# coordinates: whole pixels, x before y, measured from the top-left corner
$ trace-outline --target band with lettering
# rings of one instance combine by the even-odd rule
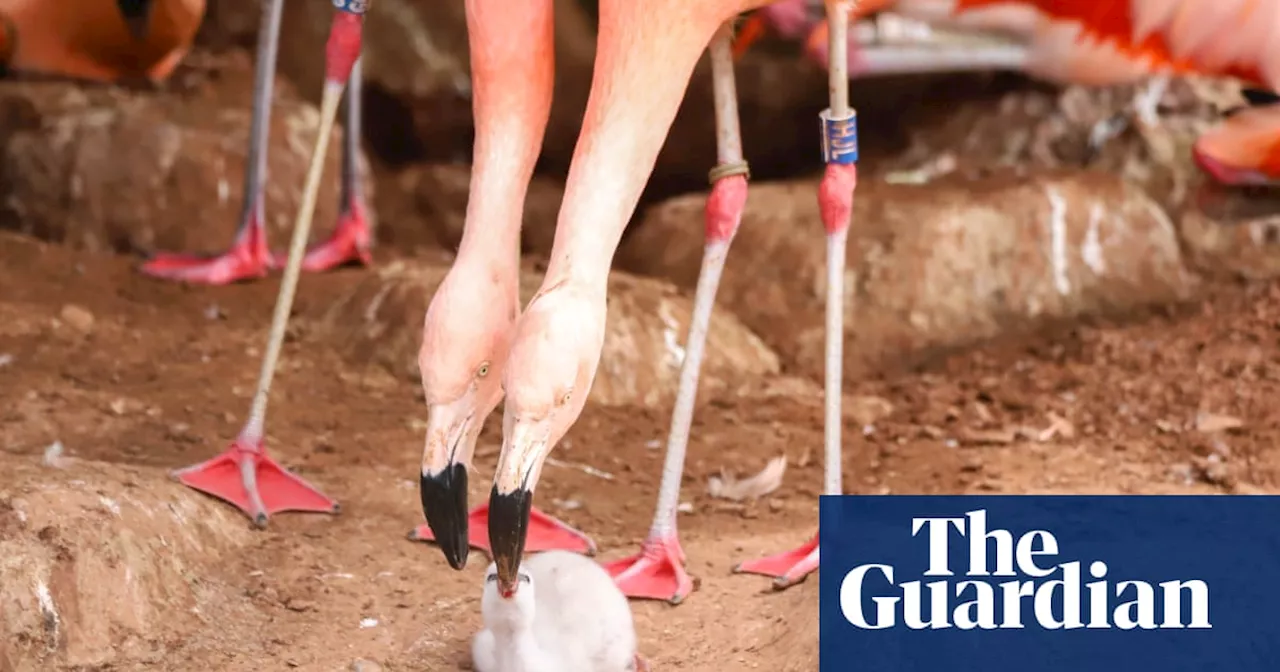
[[[363,15],[367,10],[369,4],[369,0],[332,0],[333,5],[336,9],[358,15]]]
[[[846,118],[838,119],[834,118],[829,108],[819,113],[822,136],[822,152],[824,162],[845,165],[856,164],[858,160],[857,118],[856,111],[850,110]]]

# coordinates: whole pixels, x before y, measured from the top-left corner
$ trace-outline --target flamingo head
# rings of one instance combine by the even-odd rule
[[[489,504],[489,543],[498,574],[500,591],[514,590],[532,508],[532,499],[546,458],[580,416],[595,375],[603,342],[605,310],[604,293],[565,283],[540,293],[529,305],[520,322],[503,382],[506,390],[502,445]]]
[[[467,498],[468,470],[483,423],[504,396],[501,381],[518,307],[516,283],[497,279],[492,274],[471,272],[470,268],[455,266],[435,293],[426,315],[418,364],[429,414],[420,477],[420,495],[425,518],[450,565],[457,570],[465,567],[469,548]]]

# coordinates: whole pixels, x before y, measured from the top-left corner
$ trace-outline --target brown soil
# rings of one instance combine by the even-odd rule
[[[336,496],[345,507],[338,517],[281,514],[259,533],[227,508],[166,481],[165,470],[210,457],[236,433],[246,409],[275,287],[275,281],[213,290],[181,288],[138,277],[125,259],[74,251],[6,233],[0,240],[0,377],[4,423],[0,515],[4,535],[2,609],[10,636],[0,661],[4,669],[102,669],[339,670],[365,659],[395,671],[467,668],[467,639],[477,626],[480,561],[455,574],[433,547],[405,540],[405,533],[421,520],[414,483],[424,417],[415,383],[374,368],[349,365],[317,337],[316,328],[335,297],[351,291],[370,271],[355,270],[305,278],[269,421],[269,444],[286,463]],[[1280,283],[1210,286],[1203,301],[1180,315],[1157,315],[1126,326],[1081,326],[1022,342],[996,344],[934,363],[924,370],[859,381],[848,386],[846,488],[869,493],[1274,491],[1280,482],[1280,459],[1274,450],[1280,416],[1269,401],[1279,388]],[[742,669],[812,670],[816,664],[816,579],[782,594],[769,593],[766,580],[727,574],[732,562],[804,541],[814,525],[820,479],[820,396],[813,387],[772,381],[705,400],[697,415],[685,487],[693,511],[681,517],[684,546],[703,587],[681,606],[635,603],[643,647],[660,669]],[[613,476],[609,481],[571,467],[553,467],[539,493],[543,505],[596,536],[606,559],[631,551],[646,530],[659,472],[666,411],[593,405],[558,451],[567,465],[588,464]],[[755,506],[728,505],[705,497],[706,478],[725,467],[745,472],[784,452],[793,460],[782,490]],[[491,422],[480,452],[481,469],[492,468],[497,423]],[[57,440],[67,455],[51,467],[41,456]]]

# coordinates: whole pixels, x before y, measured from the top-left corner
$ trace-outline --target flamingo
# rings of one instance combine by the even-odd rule
[[[266,236],[263,197],[266,181],[266,159],[275,68],[284,0],[263,0],[256,59],[252,115],[241,213],[231,247],[227,252],[213,257],[161,252],[154,255],[139,267],[142,273],[156,278],[214,285],[222,285],[261,277],[281,266],[281,256],[270,253]],[[330,237],[306,254],[301,269],[311,272],[319,272],[354,262],[367,265],[371,262],[371,236],[364,199],[359,187],[356,165],[360,132],[362,78],[358,62],[351,72],[347,96],[339,202],[339,219]],[[124,4],[147,0],[119,0]]]
[[[607,277],[622,231],[633,212],[700,54],[710,44],[716,95],[719,163],[710,175],[713,184],[707,207],[705,258],[698,285],[653,525],[639,554],[605,566],[625,595],[681,601],[693,588],[676,534],[675,512],[705,339],[718,281],[746,202],[748,168],[742,156],[731,56],[732,18],[762,4],[764,0],[604,0],[600,3],[597,58],[583,127],[570,167],[548,267],[541,287],[515,322],[502,376],[504,390],[503,443],[487,507],[489,546],[502,592],[514,592],[532,517],[532,500],[546,457],[580,416],[599,362],[605,325]],[[844,28],[854,0],[829,0],[828,9],[837,17],[830,108],[824,113],[826,172],[818,194],[828,239],[828,346],[826,435],[828,491],[838,492],[844,255],[856,176],[856,120],[847,103],[847,79],[842,64]],[[456,531],[466,516],[462,479],[440,479],[441,492],[430,494],[424,478],[423,512],[434,531]],[[473,71],[474,90],[504,90],[501,72],[484,68]],[[494,369],[490,359],[490,366],[457,383],[476,395]],[[539,43],[533,53],[550,53],[550,31],[512,31]],[[429,312],[423,347],[441,338],[432,331],[432,311],[447,304],[437,295]],[[459,457],[450,465],[425,459],[426,473],[458,472]],[[467,0],[471,19],[484,19],[483,0]],[[503,147],[511,157],[534,151],[527,139],[523,145]],[[472,51],[498,48],[472,37]],[[511,95],[511,108],[522,109],[528,102]],[[550,14],[550,0],[538,0],[542,10]],[[678,18],[655,22],[654,15]]]
[[[0,0],[0,21],[5,25],[0,47],[5,67],[14,71],[100,81],[143,79],[156,82],[166,80],[189,50],[205,11],[205,0],[85,0],[75,3],[40,0]]]
[[[291,242],[261,364],[260,373],[246,423],[227,451],[203,463],[172,472],[173,477],[188,486],[231,503],[250,517],[256,526],[264,527],[271,515],[283,511],[338,513],[339,504],[268,456],[263,445],[267,404],[302,266],[329,139],[348,81],[357,82],[364,16],[371,0],[333,0],[335,12],[326,46],[326,71],[320,111],[320,124],[295,223]],[[264,21],[268,27],[261,37],[256,94],[269,93],[270,75],[282,0],[265,0]],[[263,132],[265,111],[255,110],[259,132]],[[268,95],[259,95],[254,108],[259,107]],[[253,210],[255,199],[249,200],[249,210]]]
[[[1134,102],[1144,123],[1155,124],[1155,107],[1171,76],[1192,73],[1234,77],[1273,92],[1280,90],[1280,0],[1229,0],[1213,3],[1184,0],[1095,0],[1071,2],[1058,0],[874,0],[859,7],[865,12],[891,7],[898,13],[925,21],[1011,33],[1026,41],[1021,46],[995,43],[981,47],[918,50],[895,48],[859,50],[857,70],[863,74],[992,68],[1020,69],[1049,81],[1101,85],[1135,82],[1155,73],[1153,85]],[[1280,185],[1280,107],[1252,102],[1248,108],[1227,117],[1222,125],[1203,134],[1193,146],[1196,163],[1217,182],[1228,185]],[[784,0],[757,13],[749,38],[736,45],[740,52],[770,24],[785,36],[797,37],[809,30],[806,52],[819,63],[824,63],[826,23],[803,14],[806,0]]]
[[[488,550],[488,503],[466,515],[468,473],[480,429],[503,397],[502,378],[519,309],[518,283],[522,208],[549,117],[553,86],[553,13],[551,0],[511,3],[506,0],[467,0],[466,9],[473,84],[473,108],[476,132],[470,190],[462,237],[454,263],[433,296],[425,317],[419,363],[428,416],[419,491],[427,523],[411,532],[410,539],[437,541],[452,568],[464,568],[471,546]],[[528,535],[529,551],[564,550],[594,553],[596,544],[581,532],[535,509],[531,513]]]

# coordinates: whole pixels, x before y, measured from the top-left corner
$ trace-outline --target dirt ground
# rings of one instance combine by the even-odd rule
[[[342,501],[339,517],[280,514],[265,531],[252,531],[234,511],[166,481],[165,470],[208,458],[234,436],[246,412],[276,281],[211,290],[166,285],[137,276],[126,258],[75,252],[16,235],[0,234],[0,406],[3,422],[0,523],[5,545],[26,544],[49,556],[49,586],[4,585],[2,617],[16,639],[0,669],[33,669],[44,655],[66,669],[433,670],[468,669],[468,639],[477,627],[481,559],[455,574],[435,548],[404,537],[421,519],[414,480],[425,413],[415,386],[375,369],[351,369],[309,333],[328,301],[368,272],[356,269],[305,278],[268,421],[269,446],[286,463]],[[845,475],[847,490],[864,493],[1203,493],[1275,491],[1280,480],[1280,415],[1271,402],[1279,386],[1280,283],[1240,284],[1222,281],[1208,287],[1197,304],[1120,325],[1081,325],[1013,343],[1001,343],[848,385]],[[774,380],[751,390],[704,400],[695,423],[684,497],[693,507],[680,518],[684,545],[702,588],[681,606],[634,603],[643,648],[660,670],[815,669],[817,578],[783,593],[771,593],[765,579],[728,574],[733,562],[803,542],[813,529],[820,481],[821,397]],[[566,466],[550,468],[538,496],[542,505],[595,536],[606,559],[630,552],[646,531],[660,468],[666,414],[641,408],[589,408],[557,454]],[[706,479],[724,467],[752,471],[779,453],[792,458],[783,489],[754,506],[729,505],[705,496]],[[480,469],[492,469],[497,439],[495,417],[482,440]],[[62,458],[43,457],[55,440],[66,448]],[[1,576],[20,576],[8,551]],[[611,475],[608,480],[572,467],[584,463]]]

